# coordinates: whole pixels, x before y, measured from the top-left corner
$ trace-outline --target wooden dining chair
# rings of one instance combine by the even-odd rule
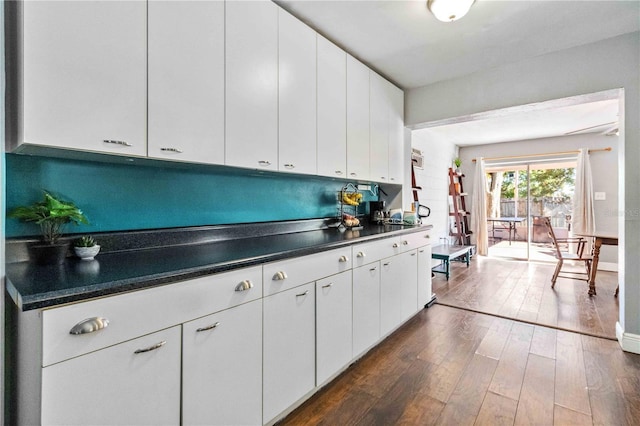
[[[557,262],[555,270],[551,280],[553,289],[558,277],[575,279],[579,280],[588,281],[590,273],[592,261],[592,256],[589,254],[584,255],[584,251],[587,240],[581,237],[565,238],[557,238],[554,231],[549,217],[544,217],[543,220],[555,250],[555,255]],[[586,272],[564,271],[567,275],[560,275],[565,260],[584,262]],[[576,245],[576,253],[569,252],[572,243]],[[567,246],[566,250],[561,249],[565,246]]]

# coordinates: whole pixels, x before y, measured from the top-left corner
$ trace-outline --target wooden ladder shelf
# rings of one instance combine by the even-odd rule
[[[463,174],[459,174],[451,168],[448,169],[449,179],[449,194],[452,200],[452,212],[450,208],[449,216],[454,217],[454,224],[449,234],[455,238],[453,244],[462,245],[471,245],[470,239],[471,233],[469,226],[469,221],[470,213],[466,207],[466,194],[463,188]]]

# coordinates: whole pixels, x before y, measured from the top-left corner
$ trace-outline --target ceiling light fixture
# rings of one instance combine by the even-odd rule
[[[428,0],[427,5],[432,14],[439,20],[443,22],[453,22],[465,16],[470,9],[475,0]]]

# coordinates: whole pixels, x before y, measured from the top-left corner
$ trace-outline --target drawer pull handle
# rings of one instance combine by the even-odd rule
[[[249,280],[245,280],[241,282],[235,287],[235,291],[238,292],[245,291],[250,289],[254,287],[251,281]]]
[[[328,283],[330,284],[323,285],[322,288],[329,288],[333,286],[333,283]]]
[[[430,239],[430,234],[426,234],[425,237],[426,239]]]
[[[335,174],[340,175],[344,174],[343,173],[341,170],[337,170],[336,169]]]
[[[273,280],[277,281],[286,279],[287,278],[287,274],[283,271],[279,271],[275,273],[272,279]]]
[[[366,257],[366,254],[363,252],[358,252],[357,256],[358,258],[362,258]]]
[[[215,322],[215,323],[204,327],[198,328],[197,327],[196,332],[201,332],[211,330],[217,328],[220,324],[220,322]]]
[[[353,177],[357,176],[357,173],[353,172],[352,172],[351,171],[350,176],[355,176]]]
[[[265,167],[270,166],[271,164],[271,162],[266,160],[262,160],[258,161],[259,165]]]
[[[183,153],[183,151],[177,148],[169,147],[164,147],[159,149],[164,152],[180,153]]]
[[[426,250],[423,249],[419,250],[419,253],[424,253],[425,251]]]
[[[392,247],[394,248],[398,248],[399,246],[399,244],[398,243],[394,243]]]
[[[85,319],[78,323],[70,329],[70,334],[75,335],[87,334],[98,331],[107,327],[109,323],[109,319],[98,317],[91,318]]]
[[[404,245],[409,245],[409,242],[406,240],[405,240],[401,243]]]
[[[113,140],[103,140],[104,143],[113,144],[127,147],[131,147],[133,145],[125,141]]]
[[[306,296],[309,292],[308,290],[304,292],[299,294],[296,294],[296,297],[301,297]]]
[[[376,271],[377,269],[377,267],[373,267],[373,268],[368,269],[371,271]]]
[[[139,354],[148,352],[159,349],[160,348],[166,344],[166,341],[162,341],[160,342],[147,348],[141,349],[137,349],[135,352],[134,350],[134,354]]]
[[[290,163],[286,164],[284,164],[284,167],[288,169],[294,169],[295,167],[295,165]]]
[[[388,266],[392,263],[390,262],[386,262],[388,263],[384,263],[383,266]]]
[[[339,258],[339,262],[344,263],[344,262],[348,262],[348,257],[343,255]]]
[[[416,253],[411,253],[411,256],[416,256]]]

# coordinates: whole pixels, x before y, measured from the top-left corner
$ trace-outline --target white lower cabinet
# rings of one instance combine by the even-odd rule
[[[182,425],[204,424],[211,425],[222,425],[239,424],[256,425],[262,423],[262,300],[257,300],[183,324],[182,395]]]
[[[383,259],[381,263],[380,309],[380,332],[381,336],[385,336],[397,327],[417,311],[417,258],[416,251],[412,250],[389,258]]]
[[[320,386],[351,361],[352,357],[352,274],[350,270],[318,281],[315,288],[316,294],[316,384]]]
[[[315,388],[315,283],[310,283],[263,298],[263,422],[267,423]]]
[[[380,339],[380,261],[358,267],[353,269],[353,357],[355,358],[374,345]]]
[[[180,372],[181,334],[180,325],[55,364],[42,369],[42,401],[41,422],[45,425],[85,425],[89,424],[136,425],[180,424]]]
[[[422,247],[418,248],[418,268],[417,272],[418,274],[417,278],[418,286],[418,308],[420,309],[429,303],[434,297],[432,290],[432,275],[431,271],[432,249],[430,244]]]

